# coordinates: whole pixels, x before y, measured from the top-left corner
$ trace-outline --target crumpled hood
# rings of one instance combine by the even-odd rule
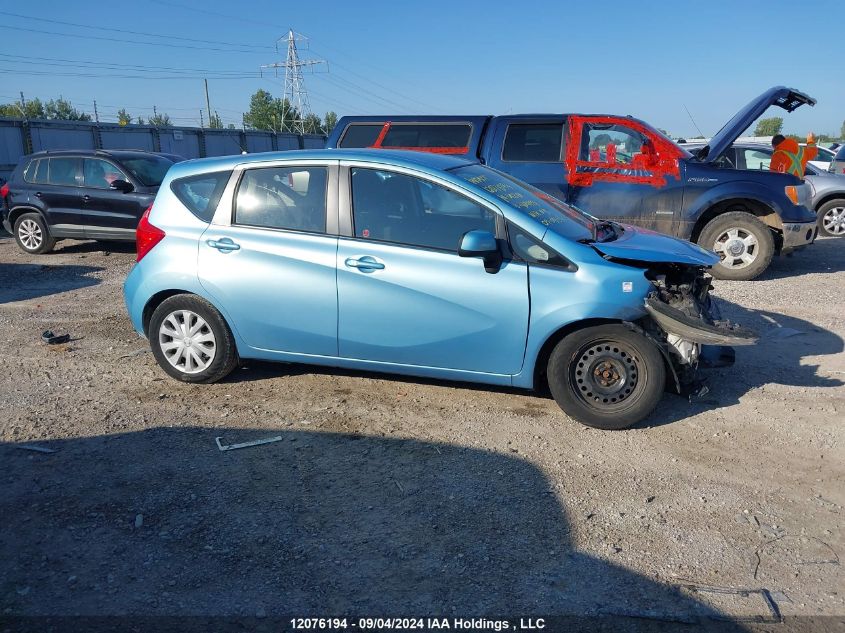
[[[674,263],[709,267],[717,264],[720,260],[719,256],[692,243],[646,229],[629,225],[622,225],[624,232],[613,241],[591,243],[592,247],[600,253],[614,258],[650,262]]]

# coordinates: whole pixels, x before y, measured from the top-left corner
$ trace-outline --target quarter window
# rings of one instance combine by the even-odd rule
[[[391,172],[359,168],[352,168],[352,193],[354,226],[356,237],[456,252],[462,235],[470,230],[485,230],[495,234],[496,216],[494,212],[443,186],[411,176]]]
[[[171,189],[183,204],[197,217],[206,222],[211,222],[223,192],[229,179],[231,172],[226,171],[177,179],[171,183]]]
[[[251,226],[311,232],[326,232],[326,191],[328,171],[325,167],[297,167],[275,167],[250,169],[245,172],[238,189],[235,211],[235,223]]]
[[[105,189],[109,188],[112,182],[116,180],[127,180],[126,176],[117,168],[106,160],[86,158],[83,161],[83,182],[86,187],[99,188]]]
[[[561,162],[561,155],[563,124],[512,124],[508,126],[505,139],[502,157],[504,161],[515,162]]]

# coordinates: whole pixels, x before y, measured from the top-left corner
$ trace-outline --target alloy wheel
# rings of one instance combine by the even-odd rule
[[[35,250],[39,248],[43,241],[43,233],[41,228],[37,222],[31,219],[24,219],[20,224],[18,228],[18,235],[21,242],[27,250]]]
[[[713,250],[720,256],[721,261],[720,265],[730,269],[741,269],[750,266],[757,258],[759,247],[757,237],[748,230],[740,228],[732,228],[720,233],[713,246]]]
[[[822,218],[822,223],[824,230],[833,235],[840,236],[845,235],[845,206],[841,207],[835,207],[828,210]]]

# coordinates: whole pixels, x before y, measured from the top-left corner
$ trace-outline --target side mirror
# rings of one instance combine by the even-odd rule
[[[121,179],[117,179],[111,182],[110,187],[112,189],[120,191],[124,193],[128,193],[134,190],[134,186],[129,182]]]
[[[484,265],[486,272],[493,274],[499,271],[503,259],[499,245],[494,235],[488,231],[478,230],[474,230],[466,233],[462,236],[459,246],[458,253],[460,257],[479,257],[483,259]]]

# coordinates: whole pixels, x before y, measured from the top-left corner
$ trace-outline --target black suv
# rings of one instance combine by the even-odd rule
[[[28,253],[39,254],[49,252],[60,238],[118,240],[134,240],[136,228],[145,209],[150,206],[166,173],[178,157],[134,150],[85,150],[81,151],[43,151],[22,158],[7,183],[0,188],[3,227],[14,235],[19,247]]]

